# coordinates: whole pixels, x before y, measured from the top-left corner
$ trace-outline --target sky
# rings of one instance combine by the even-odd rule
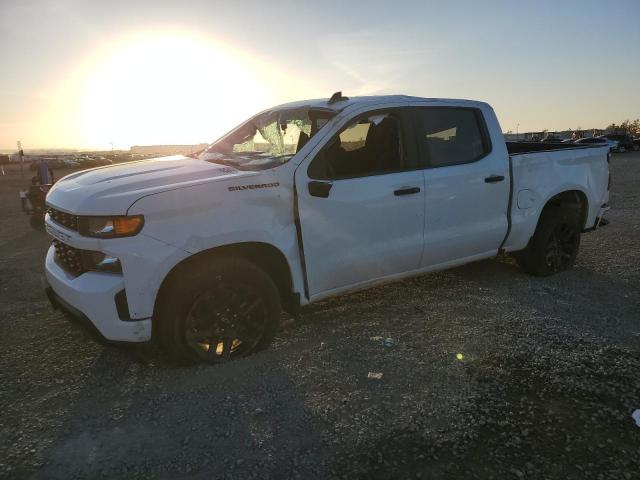
[[[494,107],[504,132],[593,128],[640,117],[640,0],[578,1],[347,1],[297,2],[127,0],[0,0],[0,149],[13,149],[19,139],[25,148],[76,148],[125,149],[134,144],[191,144],[212,141],[248,117],[271,105],[308,98],[323,98],[340,89],[346,96],[392,94],[485,100]]]

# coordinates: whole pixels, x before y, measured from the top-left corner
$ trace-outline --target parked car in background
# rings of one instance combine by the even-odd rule
[[[626,134],[605,134],[599,138],[605,138],[609,140],[618,142],[618,146],[616,151],[623,153],[634,149],[634,145],[633,138]]]
[[[63,157],[38,157],[29,165],[30,170],[36,170],[37,160],[41,158],[47,161],[48,165],[55,170],[61,169],[82,168],[92,168],[100,166],[110,165],[114,162],[104,157],[78,156],[67,156]]]
[[[638,137],[633,139],[633,150],[636,151],[640,150],[640,137]]]
[[[64,158],[60,160],[61,164],[61,168],[74,168],[79,166],[80,162],[72,158]]]
[[[611,140],[607,138],[603,137],[588,137],[580,139],[575,142],[576,144],[589,145],[594,145],[592,146],[601,145],[608,145],[610,151],[618,151],[619,146],[617,141]]]
[[[55,157],[36,157],[31,159],[29,169],[33,171],[37,170],[38,162],[40,160],[46,161],[50,168],[55,170],[56,169],[65,168],[61,160]]]
[[[112,161],[103,157],[91,157],[87,156],[79,159],[81,166],[85,168],[91,168],[99,166],[109,165],[113,163]]]

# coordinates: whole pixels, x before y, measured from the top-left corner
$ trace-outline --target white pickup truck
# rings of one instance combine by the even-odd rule
[[[573,266],[582,232],[597,228],[609,204],[609,148],[556,144],[505,143],[495,112],[488,104],[476,101],[390,96],[347,98],[338,93],[331,98],[290,103],[259,113],[214,143],[196,157],[175,156],[100,167],[68,175],[56,183],[47,195],[46,228],[54,241],[46,256],[47,293],[53,305],[88,326],[100,339],[112,342],[145,342],[157,339],[171,354],[183,359],[214,363],[250,353],[268,343],[276,330],[283,310],[295,317],[301,306],[350,291],[512,252],[524,271],[544,276]]]

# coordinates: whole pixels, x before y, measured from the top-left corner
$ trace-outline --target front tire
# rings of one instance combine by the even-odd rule
[[[173,285],[161,301],[157,316],[161,342],[170,355],[175,359],[192,363],[197,362],[217,364],[250,354],[263,348],[271,342],[278,326],[281,310],[279,292],[271,278],[261,269],[254,264],[242,258],[214,258],[203,264],[192,264],[180,278],[174,279]]]
[[[549,206],[544,209],[534,235],[525,250],[518,252],[514,255],[520,267],[526,272],[538,276],[547,276],[571,268],[575,262],[579,249],[581,228],[580,223],[579,209],[564,205],[562,206]]]

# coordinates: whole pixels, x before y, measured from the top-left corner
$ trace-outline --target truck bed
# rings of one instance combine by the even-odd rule
[[[507,251],[519,250],[525,247],[535,230],[540,213],[546,200],[558,193],[571,191],[580,192],[584,195],[588,208],[583,229],[592,227],[602,207],[608,200],[608,146],[580,146],[573,144],[555,144],[514,142],[507,143],[511,175],[511,192],[509,232],[503,248]],[[521,147],[514,152],[509,147],[514,145]],[[529,146],[538,150],[527,151]]]

